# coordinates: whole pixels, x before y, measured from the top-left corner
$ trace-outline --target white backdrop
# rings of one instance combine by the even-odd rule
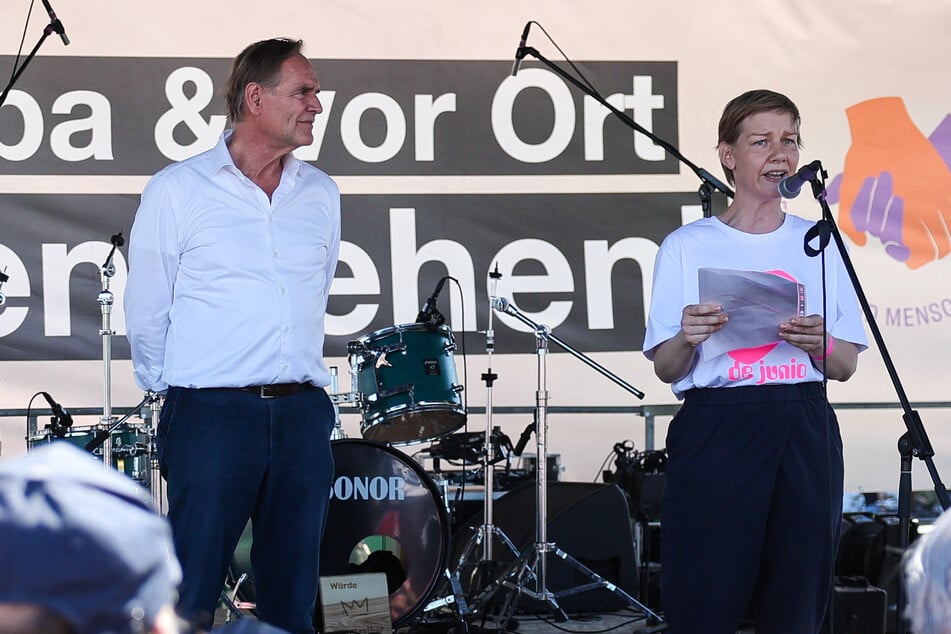
[[[776,0],[749,0],[726,3],[615,1],[584,4],[564,1],[527,2],[427,3],[287,1],[271,7],[247,2],[202,2],[120,3],[93,1],[53,3],[73,43],[67,48],[54,35],[41,47],[41,57],[231,58],[249,42],[278,35],[301,37],[320,74],[320,60],[511,60],[524,22],[537,20],[573,60],[597,61],[677,62],[677,139],[672,139],[686,157],[720,177],[714,149],[718,116],[725,101],[747,89],[766,86],[790,95],[803,113],[804,161],[820,158],[831,176],[842,173],[851,138],[845,109],[860,102],[887,96],[901,97],[915,126],[927,137],[951,110],[949,69],[951,10],[950,2],[806,1],[794,5]],[[858,273],[872,304],[896,317],[880,326],[910,400],[949,401],[945,368],[951,348],[949,265],[947,257],[912,270],[887,256],[874,239],[862,247],[849,243]],[[338,175],[343,194],[560,194],[690,192],[698,186],[693,174],[682,168],[679,174],[543,175]],[[102,361],[7,361],[0,337],[0,408],[23,408],[37,390],[50,391],[67,407],[94,407],[102,405]],[[898,479],[897,439],[903,429],[899,411],[840,413],[846,452],[846,489],[895,490]],[[561,454],[567,480],[593,480],[613,443],[630,437],[643,449],[643,422],[638,416],[552,416],[549,451]],[[148,175],[15,174],[0,169],[0,194],[139,194]],[[551,355],[548,376],[551,405],[628,405],[641,404],[568,355]],[[501,377],[495,388],[495,405],[533,405],[535,357],[498,349],[492,364]],[[832,402],[897,401],[875,346],[860,357],[860,370],[850,382],[830,386]],[[644,403],[674,403],[669,387],[657,381],[637,342],[624,351],[593,354],[594,358],[648,394]],[[921,410],[937,454],[937,466],[946,478],[951,470],[951,424],[947,410]],[[6,3],[0,27],[0,55],[15,55],[29,2]],[[113,362],[114,406],[131,406],[141,400],[126,359]],[[484,405],[484,390],[478,376],[485,368],[485,355],[471,354],[467,360],[469,405]],[[6,421],[0,430],[3,456],[23,451],[23,421]],[[539,29],[534,27],[528,43],[554,61],[561,57]],[[793,213],[818,218],[818,206],[804,195],[789,206]],[[19,217],[8,207],[0,210],[0,246]],[[35,13],[25,38],[29,50],[47,21],[42,11]],[[512,416],[497,421],[509,435],[516,436],[528,421]],[[930,479],[916,461],[914,483],[919,490],[931,488]],[[484,340],[470,332],[469,351],[484,349]],[[916,308],[938,305],[927,321],[916,316]],[[323,90],[333,89],[336,77],[321,74]],[[346,382],[346,358],[332,358]],[[360,434],[352,416],[345,423],[352,436]],[[135,112],[113,112],[113,118],[129,121]],[[469,430],[480,431],[484,422],[474,415]],[[56,118],[45,112],[46,135]],[[658,446],[663,446],[664,424],[658,428]],[[131,69],[127,80],[132,88],[137,78]]]

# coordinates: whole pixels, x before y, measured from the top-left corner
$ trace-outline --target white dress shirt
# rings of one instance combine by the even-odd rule
[[[271,198],[237,169],[227,148],[228,130],[213,149],[163,169],[150,180],[143,193],[130,236],[130,269],[123,302],[136,382],[141,389],[162,392],[170,386],[202,388],[309,382],[320,387],[329,384],[329,374],[323,360],[324,318],[339,251],[340,231],[340,200],[338,187],[327,174],[287,154],[280,182]]]

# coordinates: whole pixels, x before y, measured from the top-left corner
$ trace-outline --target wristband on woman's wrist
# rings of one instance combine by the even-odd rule
[[[817,361],[822,361],[826,359],[832,352],[834,347],[834,338],[830,335],[828,335],[828,343],[821,355],[822,356],[817,356],[810,353],[809,355],[812,360]]]

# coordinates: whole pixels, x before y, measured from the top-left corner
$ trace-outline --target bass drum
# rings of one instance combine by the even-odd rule
[[[449,550],[449,521],[438,488],[416,462],[394,448],[372,441],[353,439],[345,439],[332,442],[335,474],[324,537],[321,545],[320,566],[321,577],[373,572],[385,573],[387,579],[391,616],[394,629],[413,622],[428,602],[444,572]],[[251,529],[249,524],[242,536],[232,563],[231,577],[234,581],[248,575],[238,587],[237,597],[244,602],[253,603],[255,598],[250,566]]]

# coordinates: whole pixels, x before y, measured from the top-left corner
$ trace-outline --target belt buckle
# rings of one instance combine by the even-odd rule
[[[271,399],[276,398],[276,396],[268,392],[270,385],[260,385],[260,399]]]

